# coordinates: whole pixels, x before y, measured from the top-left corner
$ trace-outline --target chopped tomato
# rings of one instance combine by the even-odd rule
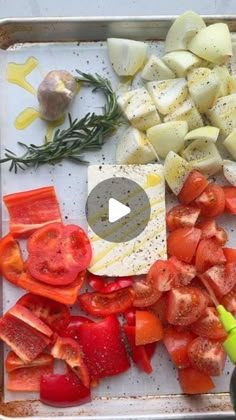
[[[69,322],[68,323],[66,327],[60,334],[61,336],[66,337],[72,338],[77,341],[78,339],[78,331],[81,324],[85,322],[85,323],[89,323],[93,322],[93,321],[86,317],[82,316],[70,316]]]
[[[5,363],[6,370],[8,373],[20,368],[24,367],[24,368],[36,366],[49,366],[53,365],[53,356],[48,353],[40,353],[37,357],[27,364],[12,351],[10,351],[7,356]]]
[[[233,289],[223,297],[220,303],[229,311],[236,317],[236,290],[234,289]]]
[[[15,238],[26,238],[33,232],[40,227],[53,222],[61,222],[61,216],[59,206],[54,188],[53,186],[49,186],[32,190],[10,194],[3,197],[3,201],[7,207],[10,217],[10,231]]]
[[[126,287],[133,286],[134,282],[134,278],[130,276],[115,278],[114,279],[98,276],[88,272],[87,275],[87,280],[90,286],[96,291],[103,293],[109,293]]]
[[[38,356],[46,347],[50,343],[50,339],[43,334],[36,330],[26,323],[12,315],[7,312],[0,320],[0,338],[26,363],[30,362]]]
[[[179,228],[170,233],[167,239],[167,250],[169,255],[177,257],[181,261],[189,263],[191,262],[196,251],[201,235],[201,230],[193,227],[185,227],[183,228]]]
[[[170,232],[171,231],[175,230],[176,228],[185,227],[193,227],[196,223],[200,213],[200,209],[196,207],[187,206],[181,205],[176,205],[169,210],[166,215],[166,220],[167,228]]]
[[[189,175],[185,181],[183,186],[178,196],[179,201],[183,204],[187,205],[197,198],[205,189],[207,187],[208,183],[207,179],[199,172],[197,170],[193,170]]]
[[[196,274],[196,269],[194,265],[188,264],[181,261],[177,258],[173,256],[169,258],[169,262],[171,262],[177,270],[174,285],[175,287],[186,286],[191,283],[191,281],[195,278]]]
[[[222,228],[217,225],[215,220],[213,219],[209,219],[197,224],[197,228],[201,229],[202,232],[201,239],[209,239],[211,238],[215,240],[219,245],[223,246],[227,242],[228,238],[227,232]]]
[[[141,370],[149,374],[153,371],[150,361],[150,359],[146,350],[146,346],[144,345],[136,345],[135,340],[135,326],[133,326],[125,324],[124,326],[123,324],[124,331],[129,344],[131,355],[132,358],[137,367]]]
[[[201,194],[195,201],[195,204],[200,208],[202,217],[210,218],[219,216],[224,212],[225,204],[225,198],[224,191],[222,187],[215,183],[210,183],[206,188]]]
[[[24,268],[24,265],[19,245],[10,233],[9,233],[0,240],[0,271],[5,278],[9,281],[15,283],[21,275]]]
[[[233,263],[227,263],[224,265],[217,265],[213,267],[206,271],[203,275],[204,279],[209,283],[217,297],[221,298],[232,290],[236,284],[236,263],[232,262]]]
[[[147,307],[153,304],[161,297],[162,293],[158,289],[154,288],[152,284],[145,279],[146,280],[140,280],[135,282],[134,286],[135,298],[133,304],[134,307]]]
[[[171,288],[175,283],[177,274],[177,269],[176,271],[175,267],[170,260],[157,260],[150,268],[148,273],[147,276],[147,283],[152,285],[153,288],[158,290],[160,292],[164,292],[170,290]]]
[[[236,249],[234,248],[223,248],[223,252],[227,262],[236,262]]]
[[[8,373],[7,382],[7,390],[11,391],[32,392],[36,392],[40,390],[40,383],[42,375],[52,374],[53,370],[53,359],[49,365],[42,365],[26,367],[22,367]]]
[[[189,366],[190,364],[187,350],[189,345],[193,340],[196,336],[190,331],[179,331],[174,327],[168,327],[164,332],[164,336],[163,341],[166,348],[172,360],[178,368],[183,368]]]
[[[23,321],[30,326],[41,333],[47,336],[47,337],[51,337],[53,334],[53,332],[51,328],[35,315],[32,312],[22,305],[18,303],[17,302],[14,306],[9,309],[8,313],[18,319]]]
[[[133,288],[128,287],[126,288],[120,289],[114,292],[108,293],[103,293],[95,292],[89,293],[84,293],[78,296],[78,300],[81,308],[89,314],[100,317],[107,316],[113,314],[118,314],[123,313],[133,305],[135,294]]]
[[[79,341],[85,357],[85,361],[88,367],[90,373],[91,379],[97,379],[115,375],[124,372],[129,369],[130,364],[122,338],[121,329],[118,319],[114,315],[110,315],[99,322],[89,323],[82,323],[79,328],[79,335],[78,333]]]
[[[189,394],[200,394],[207,393],[214,389],[216,387],[215,386],[210,376],[197,370],[192,367],[186,367],[188,368],[178,370],[178,377],[180,385],[184,393]]]
[[[155,314],[160,320],[163,326],[166,327],[168,324],[169,326],[166,316],[167,316],[166,311],[167,313],[168,296],[167,292],[160,297],[161,298],[147,309],[149,310]]]
[[[199,371],[211,376],[220,376],[224,370],[226,358],[226,354],[223,347],[222,343],[215,341],[210,340],[206,338],[200,337],[196,337],[190,344],[188,348],[188,354],[191,364],[194,368],[199,370]]]
[[[84,360],[84,356],[81,348],[77,341],[71,338],[58,336],[51,350],[51,354],[52,354],[54,358],[57,358],[65,361],[76,374],[77,374],[84,386],[89,387],[90,383],[89,372]]]
[[[198,320],[206,307],[208,302],[204,294],[201,290],[194,287],[186,287],[174,288],[168,292],[167,318],[167,319],[170,324],[184,326],[189,325]]]
[[[227,338],[227,334],[225,332],[216,309],[213,307],[207,307],[204,311],[201,316],[196,322],[191,325],[191,330],[197,335],[211,339],[219,340],[221,339],[225,339]]]
[[[153,312],[137,310],[136,313],[135,336],[135,341],[136,345],[143,345],[149,343],[155,342],[161,340],[163,337],[163,328],[161,322]]]
[[[232,214],[236,214],[236,187],[230,186],[224,186],[223,189],[225,200],[225,209],[228,213]]]
[[[73,282],[81,271],[87,268],[90,262],[92,254],[90,242],[84,231],[78,225],[67,225],[65,226],[60,223],[52,223],[39,229],[32,234],[28,242],[28,247],[29,255],[27,261],[27,269],[32,276],[37,280],[52,285],[67,285]]]
[[[199,273],[203,273],[211,267],[217,264],[224,264],[226,261],[222,248],[214,239],[202,239],[199,243],[196,251],[195,264],[196,268]]]
[[[67,306],[63,304],[48,298],[36,295],[32,293],[27,293],[19,299],[17,303],[22,305],[30,310],[31,312],[48,325],[55,331],[59,332],[66,327],[69,322],[70,318],[70,312]]]
[[[42,375],[40,385],[40,401],[48,405],[58,407],[68,407],[77,406],[91,401],[91,394],[90,389],[84,386],[76,374],[72,371],[68,371],[67,373],[63,374],[50,374]]]

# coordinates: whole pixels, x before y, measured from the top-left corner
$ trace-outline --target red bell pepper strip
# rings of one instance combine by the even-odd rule
[[[26,308],[22,305],[18,303],[16,303],[8,312],[8,314],[10,314],[29,325],[36,330],[45,335],[50,338],[53,334],[53,333],[52,329],[35,315],[28,309]]]
[[[28,368],[38,366],[49,366],[53,365],[53,356],[48,353],[40,353],[37,357],[27,364],[12,351],[10,351],[7,356],[5,362],[5,366],[6,370],[8,373],[18,369],[24,368]]]
[[[61,222],[61,216],[59,206],[54,188],[53,186],[45,187],[27,191],[10,194],[3,197],[3,200],[8,210],[10,218],[10,231],[15,238],[27,238],[33,232],[40,227],[52,222]]]
[[[126,287],[133,286],[134,282],[133,278],[129,276],[124,277],[114,278],[113,281],[109,278],[98,276],[88,272],[87,275],[87,280],[90,286],[96,291],[102,293],[109,293]]]
[[[52,374],[42,375],[41,379],[40,388],[40,399],[42,403],[52,406],[59,407],[66,407],[77,406],[91,401],[91,396],[90,389],[84,386],[81,382],[77,375],[73,371],[69,371],[65,374]]]
[[[142,345],[138,345],[138,347],[135,343],[135,326],[133,326],[125,324],[123,326],[125,334],[129,343],[130,348],[131,356],[134,362],[139,369],[149,374],[153,371],[150,361],[150,359],[148,355],[146,350],[146,346]]]
[[[78,335],[78,339],[81,345],[90,374],[91,378],[99,379],[100,378],[111,376],[122,373],[129,369],[130,364],[123,341],[122,342],[121,328],[118,320],[113,314],[99,322],[89,323],[83,323],[79,326]]]
[[[42,375],[52,374],[53,370],[53,359],[50,365],[44,365],[27,367],[23,367],[15,370],[8,373],[7,384],[7,389],[10,391],[36,392],[40,390],[40,383]]]

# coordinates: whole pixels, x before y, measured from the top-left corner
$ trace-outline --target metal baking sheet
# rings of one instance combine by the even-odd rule
[[[125,37],[146,40],[149,44],[149,52],[163,53],[163,40],[174,17],[132,18],[125,18],[41,19],[4,20],[0,22],[0,56],[1,72],[0,76],[1,92],[1,154],[6,147],[21,152],[16,141],[41,143],[45,134],[53,128],[38,118],[26,130],[18,130],[15,126],[15,122],[20,113],[27,107],[37,108],[37,100],[33,92],[49,70],[56,69],[65,69],[75,74],[75,69],[98,74],[108,77],[115,88],[123,89],[114,73],[108,60],[105,40],[108,36]],[[152,419],[183,418],[216,418],[229,418],[233,414],[228,393],[229,380],[232,367],[228,361],[223,377],[213,379],[217,386],[214,393],[201,396],[182,396],[176,376],[176,371],[160,343],[153,361],[153,375],[146,375],[139,372],[134,367],[123,375],[102,381],[101,385],[93,391],[93,402],[83,406],[65,409],[52,408],[38,402],[36,394],[29,394],[4,392],[4,383],[0,408],[0,414],[5,418],[31,417],[35,419],[63,417],[68,420],[79,416],[80,419],[127,418],[133,419],[144,418]],[[1,196],[10,193],[53,184],[55,186],[64,218],[67,223],[77,223],[86,229],[84,210],[87,188],[87,167],[66,162],[56,166],[44,166],[36,170],[28,170],[17,174],[9,173],[7,164],[1,167]],[[92,94],[90,89],[82,87],[70,111],[73,117],[81,117],[87,112],[100,112],[104,100],[100,95]],[[27,79],[32,88],[31,92],[7,81],[7,69],[9,63],[22,64],[32,56],[38,63]],[[105,145],[101,151],[84,155],[92,164],[115,163],[115,146],[121,131],[118,131]],[[3,280],[1,287],[1,304],[3,312],[9,308],[23,292]],[[231,31],[236,31],[236,19],[232,17],[205,17],[208,23],[223,21],[229,24]],[[8,231],[8,217],[5,207],[1,207],[2,235]],[[222,225],[231,226],[232,221],[222,219]],[[2,355],[6,355],[7,349],[3,348]],[[139,86],[139,78],[134,83]]]

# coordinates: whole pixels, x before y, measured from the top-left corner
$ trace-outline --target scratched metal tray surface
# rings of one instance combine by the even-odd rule
[[[163,41],[175,16],[154,17],[78,18],[7,19],[0,21],[0,76],[1,98],[0,105],[1,155],[6,147],[19,152],[17,141],[40,143],[46,133],[50,135],[54,127],[48,126],[38,118],[23,130],[19,130],[21,123],[20,115],[26,115],[25,107],[36,107],[35,89],[49,70],[63,68],[74,73],[76,68],[87,72],[98,73],[109,78],[115,87],[120,83],[115,75],[107,58],[106,37],[123,37],[147,41],[149,45],[149,52],[163,53]],[[44,419],[49,418],[82,419],[175,419],[218,418],[227,419],[234,418],[228,392],[230,374],[233,368],[228,361],[223,377],[215,379],[216,388],[214,393],[197,396],[187,396],[181,395],[175,369],[164,351],[163,347],[159,344],[154,362],[154,373],[150,376],[141,374],[133,367],[128,373],[104,381],[93,393],[94,397],[92,402],[83,406],[63,409],[49,407],[38,402],[36,394],[13,393],[4,391],[4,377],[3,360],[7,352],[5,346],[1,347],[1,365],[2,375],[0,412],[1,419],[22,418]],[[2,194],[54,184],[65,221],[78,223],[86,228],[84,209],[86,194],[87,168],[66,162],[56,167],[45,167],[16,174],[8,172],[8,165],[2,165],[0,186]],[[81,89],[71,109],[72,116],[79,117],[90,111],[99,112],[104,100],[98,95],[94,95],[85,88]],[[27,62],[33,71],[28,76],[28,86],[19,86],[11,83],[8,71],[10,63],[19,64]],[[109,141],[100,152],[86,155],[91,163],[114,163],[115,146],[119,136],[119,131]],[[23,292],[4,281],[0,285],[1,312],[7,310]],[[222,21],[228,23],[231,32],[236,32],[236,16],[204,16],[207,23]],[[1,204],[0,208],[1,226],[1,234],[6,234],[8,227],[8,216],[5,208]],[[232,220],[222,220],[222,225],[232,230]],[[236,245],[232,234],[230,238],[231,245]]]

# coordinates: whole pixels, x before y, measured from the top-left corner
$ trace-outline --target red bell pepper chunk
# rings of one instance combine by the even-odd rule
[[[33,232],[40,227],[52,222],[62,222],[59,206],[53,185],[48,187],[40,188],[32,190],[10,194],[3,197],[3,200],[8,210],[10,218],[10,231],[15,238],[27,238]]]
[[[78,332],[79,328],[82,323],[92,323],[93,321],[86,317],[82,316],[70,316],[70,318],[68,324],[64,330],[62,330],[60,335],[63,337],[73,338],[74,340],[78,340]]]
[[[91,401],[91,394],[90,389],[84,386],[76,374],[72,371],[69,371],[65,374],[53,374],[42,375],[41,379],[40,388],[40,399],[43,403],[51,406],[60,407],[68,407],[75,406],[86,403]]]
[[[25,368],[45,366],[49,366],[53,365],[53,356],[48,353],[40,353],[37,357],[27,364],[12,351],[10,351],[7,356],[5,362],[5,366],[6,370],[8,373],[18,369]]]
[[[88,272],[87,275],[87,280],[89,284],[95,291],[103,293],[108,293],[113,292],[117,290],[131,286],[133,286],[134,282],[133,278],[129,276],[117,278],[114,278],[113,281],[109,278],[98,276]]]
[[[78,335],[78,339],[81,345],[90,374],[91,378],[99,379],[100,378],[111,376],[122,373],[129,369],[130,364],[123,341],[122,342],[121,328],[119,322],[115,316],[111,315],[99,322],[89,323],[83,323],[79,326]]]
[[[32,392],[36,392],[40,390],[40,383],[42,375],[52,374],[53,370],[53,359],[50,365],[44,365],[27,367],[23,367],[15,370],[8,373],[7,384],[7,389],[10,391],[19,391]]]
[[[149,356],[151,348],[150,350],[149,348],[149,355],[147,350],[145,345],[136,345],[135,342],[135,326],[125,324],[123,326],[125,334],[129,343],[130,350],[131,354],[131,356],[134,362],[139,369],[149,374],[153,371],[150,361],[150,357]],[[154,345],[152,350],[156,351]]]
[[[35,315],[29,310],[22,305],[18,303],[17,303],[7,312],[10,314],[19,319],[23,321],[32,327],[36,330],[49,337],[50,337],[54,334],[53,333],[52,329]]]

